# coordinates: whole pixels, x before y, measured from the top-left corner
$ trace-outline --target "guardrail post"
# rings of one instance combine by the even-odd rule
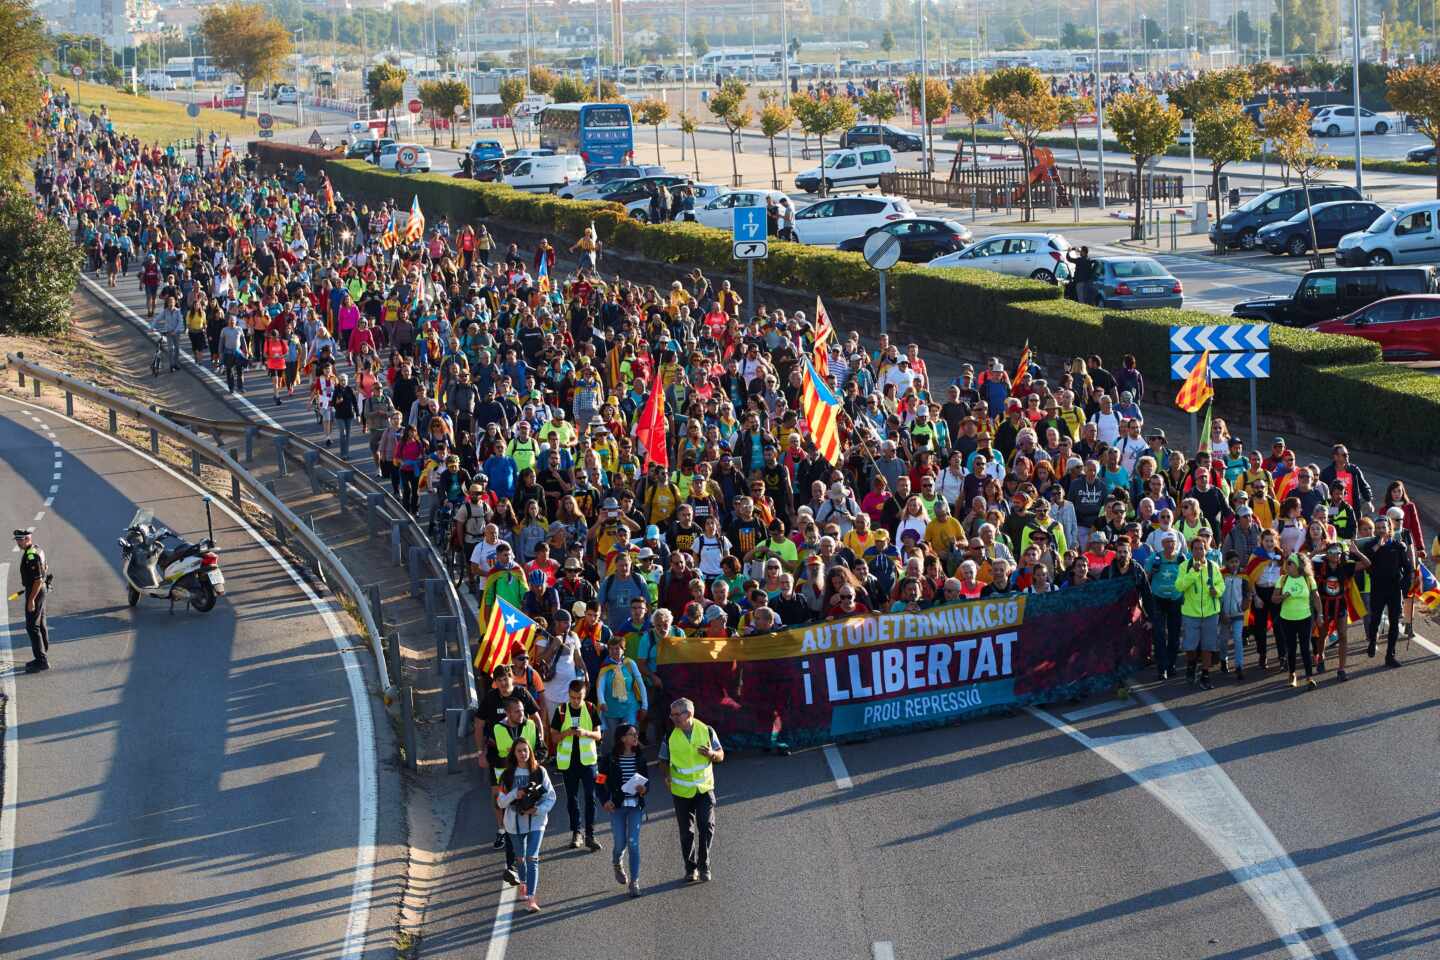
[[[387,664],[392,682],[399,685],[402,679],[401,665],[402,661],[400,653],[399,637],[397,632],[393,631],[384,635]]]
[[[109,431],[113,434],[118,433],[118,422],[117,413],[115,409],[112,408],[108,410],[108,423]]]
[[[318,580],[323,583],[327,583],[319,555],[312,557],[315,574]],[[306,518],[306,522],[310,529],[317,539],[321,539],[318,530],[318,528],[314,513],[309,513]]]
[[[237,474],[231,473],[231,497],[233,501],[237,506],[242,504],[242,494],[240,480]]]
[[[447,708],[445,712],[446,728],[447,773],[454,773],[459,771],[459,728],[464,712],[461,708]]]
[[[415,723],[414,688],[407,685],[400,688],[400,698],[403,728],[405,755],[405,766],[413,771],[418,767],[417,744],[417,736]]]
[[[369,536],[373,537],[377,535],[379,523],[379,509],[384,497],[384,493],[365,493],[366,507],[366,523]]]
[[[439,594],[443,581],[435,578],[427,578],[422,581],[423,593],[423,599],[427,622],[432,630],[435,626],[435,622],[440,602]]]
[[[37,398],[41,397],[41,381],[37,378],[32,377],[33,396]]]
[[[72,392],[67,390],[65,395],[66,401],[66,416],[73,418],[74,414],[74,396]]]
[[[410,546],[407,551],[407,563],[412,597],[416,599],[423,599],[422,588],[420,577],[420,567],[422,556],[422,547]]]
[[[26,379],[24,371],[17,368],[18,382],[18,387],[23,390],[26,382]]]
[[[450,657],[451,645],[451,639],[458,636],[458,621],[454,615],[436,615],[433,628],[437,641],[437,656],[442,660]],[[459,650],[460,656],[464,657],[468,653],[464,650]]]
[[[258,428],[251,426],[246,428],[244,439],[244,462],[247,464],[253,463],[254,459],[253,447],[254,441],[258,433]]]
[[[288,438],[284,436],[279,436],[274,438],[276,450],[276,456],[278,468],[278,476],[283,478],[288,476],[288,465],[286,456],[288,443]]]
[[[303,456],[305,468],[311,483],[312,493],[319,494],[321,490],[318,470],[319,450],[306,450]]]
[[[335,476],[338,502],[340,510],[343,511],[345,507],[346,494],[349,483],[353,478],[353,470],[347,469],[340,469],[335,471]]]
[[[403,538],[403,521],[396,519],[391,519],[391,539],[393,562],[397,565],[402,565],[406,562]]]
[[[157,429],[152,427],[149,431],[150,441],[150,449],[152,454],[158,455],[159,451],[159,433]]]
[[[198,476],[201,470],[201,459],[198,451],[192,450],[190,452],[192,473]]]

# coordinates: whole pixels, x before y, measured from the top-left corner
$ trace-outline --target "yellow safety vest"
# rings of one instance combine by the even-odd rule
[[[577,738],[567,737],[561,739],[556,752],[557,768],[563,771],[569,768],[574,751],[574,746]],[[580,762],[582,766],[595,766],[598,761],[597,741],[590,738],[579,738],[580,750]],[[591,733],[596,729],[589,710],[583,704],[578,714],[578,724],[580,730]],[[568,701],[562,708],[562,730],[572,727],[577,716],[572,714]]]
[[[515,741],[507,726],[502,723],[495,725],[494,730],[498,756],[502,761],[508,759]],[[529,744],[534,754],[537,742],[537,732],[534,720],[527,719],[522,726],[521,735]]]
[[[688,738],[678,726],[673,730],[668,742],[671,786],[672,794],[685,798],[693,797],[699,792],[714,792],[713,763],[698,752],[697,746],[703,745],[708,747],[711,741],[711,732],[709,727],[697,720],[692,722],[692,729]]]

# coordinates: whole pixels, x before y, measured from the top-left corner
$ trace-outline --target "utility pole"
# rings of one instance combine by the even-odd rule
[[[1100,1],[1095,0],[1095,79],[1094,100],[1097,118],[1097,200],[1099,209],[1103,213],[1105,206],[1105,185],[1103,132],[1104,128],[1101,40]]]
[[[681,83],[682,91],[681,114],[685,113],[688,107],[688,65],[689,47],[688,24],[688,0],[682,0],[682,21],[681,64],[682,70]],[[682,164],[686,161],[686,146],[685,135],[682,130],[680,139],[681,153],[680,159]]]
[[[919,95],[919,119],[921,126],[922,152],[922,170],[929,174],[931,167],[931,146],[928,135],[929,130],[926,93],[927,71],[925,16],[925,1],[921,0],[917,5],[918,21],[918,41],[920,56]]]
[[[1353,60],[1352,65],[1352,83],[1354,116],[1354,161],[1356,190],[1363,196],[1363,180],[1361,134],[1360,62],[1361,52],[1361,27],[1358,0],[1351,0]]]
[[[790,86],[788,16],[788,0],[780,0],[781,8],[782,56],[782,105],[788,108]],[[791,172],[793,168],[792,139],[791,127],[787,125],[786,134],[786,146],[787,172]]]
[[[595,57],[594,67],[595,81],[595,93],[597,102],[601,99],[601,51],[600,14],[601,0],[593,0],[595,12],[594,25],[594,35]]]

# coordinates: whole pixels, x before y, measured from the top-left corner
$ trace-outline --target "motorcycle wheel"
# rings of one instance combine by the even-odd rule
[[[132,587],[127,587],[127,599],[128,605],[132,608],[136,606],[140,597],[140,593]]]
[[[198,612],[208,612],[216,605],[217,597],[212,586],[207,582],[202,582],[198,587],[191,591],[189,603]]]

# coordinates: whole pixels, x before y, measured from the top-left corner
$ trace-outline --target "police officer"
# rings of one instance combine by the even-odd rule
[[[32,529],[18,529],[13,532],[16,543],[21,552],[20,574],[25,606],[26,628],[34,657],[25,667],[26,673],[35,673],[49,669],[47,654],[49,645],[47,624],[45,618],[45,603],[49,577],[47,564],[44,553],[33,544]]]

